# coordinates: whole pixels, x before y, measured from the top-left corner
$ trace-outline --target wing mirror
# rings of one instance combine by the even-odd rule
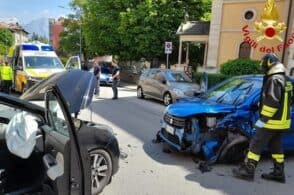
[[[16,66],[15,69],[18,70],[23,70],[23,67],[21,66]]]

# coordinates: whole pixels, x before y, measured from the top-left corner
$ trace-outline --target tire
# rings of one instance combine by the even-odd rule
[[[96,195],[102,192],[105,186],[111,181],[112,173],[112,160],[108,152],[102,149],[98,149],[94,150],[89,153],[91,166],[91,193],[92,195]]]
[[[141,99],[144,99],[145,95],[144,97],[144,93],[142,87],[138,87],[137,90],[137,97]]]
[[[163,97],[163,101],[165,106],[167,106],[171,104],[173,102],[171,94],[168,92],[166,92]]]
[[[228,149],[228,150],[223,159],[220,160],[224,163],[226,163],[233,164],[238,163],[243,161],[246,156],[248,150],[249,144],[250,143],[239,143],[241,144],[237,144]]]

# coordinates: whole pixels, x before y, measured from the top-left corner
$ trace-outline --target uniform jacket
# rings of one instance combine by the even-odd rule
[[[262,91],[262,94],[260,102],[260,120],[264,122],[265,124],[264,128],[270,130],[278,131],[289,130],[291,123],[291,116],[290,118],[291,110],[292,85],[288,80],[285,74],[285,67],[281,64],[277,64],[268,71],[267,75],[264,76]]]

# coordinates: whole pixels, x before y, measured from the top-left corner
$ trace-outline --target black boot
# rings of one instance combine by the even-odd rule
[[[257,165],[257,161],[256,161],[249,159],[248,160],[239,166],[239,168],[235,168],[232,170],[233,174],[233,176],[237,178],[242,179],[249,181],[253,181],[254,180],[255,170],[255,169]]]
[[[273,171],[267,174],[262,174],[261,176],[263,179],[275,181],[282,183],[285,183],[286,181],[284,171],[284,163],[279,163],[275,162],[274,165]]]

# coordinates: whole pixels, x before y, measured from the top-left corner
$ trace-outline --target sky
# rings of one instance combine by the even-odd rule
[[[42,18],[57,18],[61,16],[65,16],[70,13],[72,12],[69,7],[69,2],[70,4],[71,0],[0,0],[0,19],[3,18],[17,18],[18,22],[23,25],[24,25],[30,22],[35,19]],[[61,8],[58,6],[62,6],[66,8]]]

